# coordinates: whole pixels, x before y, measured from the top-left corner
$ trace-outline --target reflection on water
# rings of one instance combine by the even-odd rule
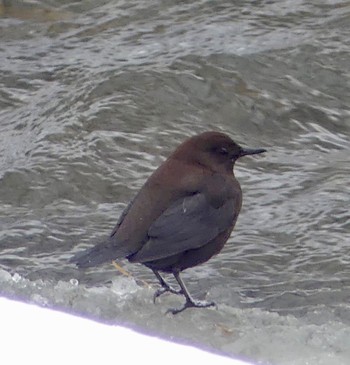
[[[347,2],[286,2],[219,2],[196,1],[188,3],[141,2],[42,2],[3,1],[0,5],[1,68],[0,75],[0,192],[1,292],[5,295],[21,296],[43,304],[70,308],[102,318],[117,319],[164,333],[192,339],[218,349],[280,364],[287,363],[292,358],[299,364],[310,362],[345,364],[348,341],[350,283],[349,266],[350,217],[349,212],[349,138],[350,114],[348,26],[349,6]],[[151,302],[151,292],[117,276],[113,267],[105,266],[80,273],[66,263],[72,253],[90,245],[109,233],[121,212],[149,175],[186,136],[210,129],[218,129],[228,133],[243,146],[268,148],[265,158],[245,158],[237,163],[236,172],[244,193],[244,205],[235,230],[223,252],[206,264],[186,272],[184,278],[195,296],[208,296],[219,303],[219,311],[187,312],[177,330],[167,317],[159,319],[159,310],[179,299],[168,297],[156,307]],[[138,279],[153,282],[152,274],[142,267],[125,263],[125,267]],[[266,327],[277,328],[301,352],[299,359]],[[198,319],[210,333],[214,325],[218,335],[216,341],[193,332]],[[224,327],[235,331],[228,341],[223,332],[224,317],[231,319]],[[80,285],[72,285],[70,279],[79,279]],[[261,340],[251,341],[253,334]]]

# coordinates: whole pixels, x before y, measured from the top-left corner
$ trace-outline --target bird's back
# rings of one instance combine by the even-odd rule
[[[230,235],[235,224],[242,204],[242,194],[239,184],[232,174],[221,174],[210,171],[203,171],[195,175],[201,177],[194,188],[183,196],[179,198],[158,217],[149,228],[147,240],[137,252],[129,257],[130,262],[140,262],[151,268],[170,272],[176,269],[182,270],[197,265],[206,261],[221,250]]]

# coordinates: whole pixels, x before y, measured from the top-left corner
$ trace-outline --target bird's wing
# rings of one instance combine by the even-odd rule
[[[209,242],[221,233],[233,225],[236,216],[234,207],[235,203],[233,198],[227,200],[220,206],[216,208],[211,205],[203,193],[196,193],[196,194],[180,199],[167,209],[163,213],[150,227],[148,231],[149,239],[144,245],[133,257],[133,262],[146,262],[167,257],[192,249],[198,248]]]

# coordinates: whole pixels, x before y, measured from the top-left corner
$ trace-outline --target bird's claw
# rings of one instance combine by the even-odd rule
[[[193,300],[191,301],[186,301],[186,302],[183,307],[179,308],[171,308],[167,310],[166,314],[170,313],[174,315],[180,313],[186,309],[189,308],[205,308],[209,307],[214,306],[217,308],[217,306],[215,302],[210,302]]]
[[[154,294],[153,298],[153,302],[155,303],[157,298],[167,292],[168,292],[179,295],[183,294],[183,291],[180,289],[175,289],[170,286],[163,286],[157,290]]]

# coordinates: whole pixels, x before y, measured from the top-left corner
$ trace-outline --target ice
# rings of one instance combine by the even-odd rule
[[[12,280],[16,283],[17,283],[22,279],[20,275],[17,273],[16,273],[12,276]]]
[[[174,295],[163,295],[153,304],[154,287],[141,286],[131,277],[116,277],[106,285],[92,286],[83,285],[75,279],[55,281],[41,279],[32,281],[18,274],[12,274],[0,269],[0,281],[1,295],[24,300],[43,306],[62,310],[117,325],[124,324],[146,333],[216,351],[261,364],[284,365],[303,365],[307,364],[330,365],[348,365],[350,357],[350,327],[336,316],[339,310],[332,313],[321,307],[301,317],[297,317],[291,314],[285,315],[259,308],[240,308],[236,299],[231,303],[222,304],[218,299],[218,308],[198,309],[189,309],[175,316],[166,313],[167,309],[181,306],[184,298]],[[214,297],[220,298],[218,289]],[[340,313],[346,313],[345,307]],[[211,299],[214,293],[210,293]]]
[[[30,298],[30,302],[37,304],[43,307],[48,305],[49,304],[48,300],[44,297],[38,294],[36,294],[34,293]]]
[[[116,294],[122,296],[128,296],[138,291],[140,288],[137,284],[134,279],[127,277],[119,277],[112,280],[111,291]]]
[[[3,282],[7,282],[11,280],[12,280],[12,278],[11,274],[4,270],[0,269],[0,283]]]

